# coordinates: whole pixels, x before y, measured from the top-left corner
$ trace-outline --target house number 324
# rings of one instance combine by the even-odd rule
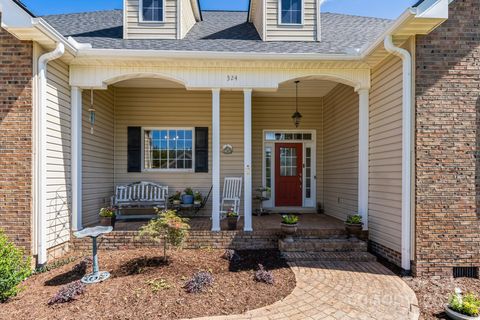
[[[238,76],[236,75],[227,75],[227,81],[229,82],[236,81],[238,80]]]

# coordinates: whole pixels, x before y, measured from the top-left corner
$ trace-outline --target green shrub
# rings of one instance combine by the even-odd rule
[[[299,220],[298,216],[294,215],[283,215],[282,218],[282,223],[288,225],[293,225],[297,224]]]
[[[463,297],[459,294],[455,294],[451,296],[449,303],[449,307],[453,310],[462,314],[473,317],[479,316],[480,312],[480,299],[476,297],[473,293],[466,293]]]
[[[359,225],[363,224],[362,220],[362,216],[357,214],[356,215],[352,215],[348,216],[347,220],[346,221],[347,224],[354,224]]]
[[[0,229],[0,302],[3,302],[12,297],[16,296],[20,290],[19,284],[31,274],[30,259],[24,257],[24,252],[15,246],[12,242],[8,240],[4,233]]]
[[[152,220],[146,225],[140,228],[140,237],[146,237],[159,243],[163,241],[164,247],[164,256],[166,259],[166,248],[167,244],[176,247],[181,247],[187,238],[189,234],[190,225],[188,223],[189,219],[178,216],[176,212],[172,210],[168,210],[159,213],[158,218]]]

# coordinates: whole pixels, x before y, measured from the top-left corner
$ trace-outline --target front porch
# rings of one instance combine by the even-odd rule
[[[310,213],[306,213],[299,215],[300,219],[298,227],[298,234],[311,234],[315,231],[326,233],[336,231],[334,232],[342,233],[344,229],[344,225],[342,221],[324,214]],[[263,216],[253,216],[252,222],[254,231],[268,231],[272,233],[279,233],[280,230],[281,214],[277,213],[273,213]],[[210,217],[203,216],[191,217],[189,223],[192,231],[209,231],[212,227],[212,222]],[[144,221],[120,221],[116,223],[114,231],[136,231],[148,222]],[[244,230],[244,220],[242,217],[238,223],[237,230]],[[227,221],[222,219],[221,226],[221,230],[227,230]]]
[[[368,112],[368,89],[361,90],[320,76],[311,76],[291,79],[281,83],[276,91],[262,89],[226,90],[192,90],[175,81],[155,78],[112,79],[106,90],[82,90],[73,87],[74,101],[83,107],[73,113],[74,156],[72,166],[73,206],[73,229],[97,224],[99,208],[108,207],[116,186],[132,184],[139,181],[151,182],[166,187],[170,196],[189,187],[205,196],[212,190],[205,207],[192,222],[192,230],[225,231],[225,224],[220,213],[224,180],[228,177],[238,177],[242,180],[239,228],[246,232],[279,230],[280,216],[253,217],[253,213],[259,206],[257,189],[264,187],[270,191],[262,193],[269,199],[262,204],[270,211],[302,213],[300,230],[344,229],[341,221],[351,214],[362,213],[367,230],[368,181],[368,127],[365,123]],[[120,223],[116,230],[135,231],[141,223]],[[292,114],[297,108],[303,116],[297,128],[292,118]],[[319,203],[328,214],[319,217],[305,212],[316,212]],[[301,84],[300,91],[295,87],[298,80]],[[80,117],[83,121],[80,128],[78,123]]]

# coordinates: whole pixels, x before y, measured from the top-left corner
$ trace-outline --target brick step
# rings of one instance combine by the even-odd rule
[[[363,241],[359,240],[355,238],[350,239],[344,238],[331,238],[325,239],[303,238],[294,238],[294,242],[287,242],[281,239],[279,241],[279,250],[282,252],[367,252],[367,243]]]
[[[298,230],[295,237],[293,238],[302,239],[345,239],[347,238],[347,234],[345,230],[343,229],[322,229],[318,230]]]
[[[288,262],[307,262],[338,261],[361,262],[374,262],[378,259],[373,255],[367,252],[283,252],[282,255],[284,259]]]

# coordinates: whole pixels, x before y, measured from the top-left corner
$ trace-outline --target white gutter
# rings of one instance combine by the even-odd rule
[[[401,228],[402,232],[401,237],[401,267],[408,272],[411,268],[411,183],[411,151],[412,145],[411,141],[412,137],[412,55],[405,49],[395,46],[393,42],[393,37],[390,35],[385,37],[384,44],[386,50],[391,53],[401,58],[403,62],[403,76],[402,131],[402,215],[401,219],[402,223]]]
[[[62,43],[65,47],[66,50],[74,56],[77,54],[78,49],[87,49],[92,48],[91,44],[82,44],[75,41],[71,41],[70,38],[66,38],[59,32],[49,24],[45,20],[41,18],[32,18],[32,26],[37,29],[57,43]]]
[[[328,54],[306,53],[291,54],[275,53],[244,53],[240,52],[196,51],[177,51],[173,50],[169,51],[155,50],[138,50],[100,49],[90,49],[88,50],[79,50],[76,57],[97,57],[120,58],[143,59],[147,58],[158,59],[203,59],[216,60],[220,59],[225,60],[296,60],[300,61],[305,60],[330,60],[351,61],[360,60],[360,55],[340,54]]]
[[[45,264],[47,260],[47,183],[46,179],[47,167],[47,153],[46,149],[47,137],[47,104],[47,68],[48,62],[59,58],[65,54],[65,47],[63,43],[58,43],[55,50],[41,55],[38,60],[38,77],[37,106],[38,110],[37,125],[37,138],[38,148],[36,158],[35,175],[36,205],[35,207],[37,216],[38,240],[38,259],[37,263],[40,265]]]

